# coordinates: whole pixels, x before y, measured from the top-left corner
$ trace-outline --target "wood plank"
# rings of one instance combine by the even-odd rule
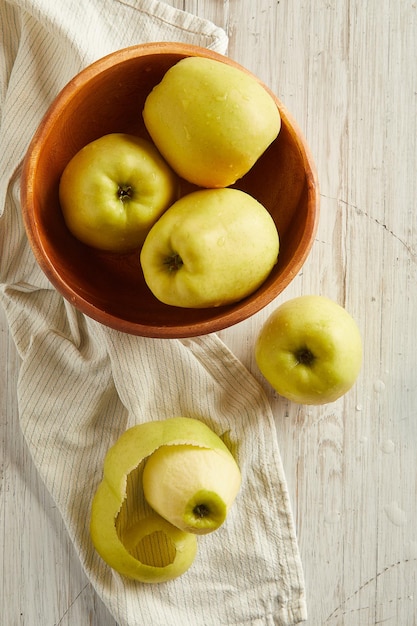
[[[381,623],[406,626],[416,625],[417,571],[417,537],[415,526],[417,507],[417,359],[415,345],[417,334],[417,61],[417,7],[415,2],[388,0],[313,0],[309,3],[295,3],[284,0],[171,0],[168,4],[212,20],[226,29],[230,39],[229,55],[255,73],[273,89],[291,111],[306,136],[316,160],[321,187],[321,220],[313,250],[301,272],[277,300],[251,319],[219,334],[262,384],[272,404],[295,518],[306,582],[310,626],[371,626]],[[116,626],[87,581],[58,512],[38,476],[19,430],[16,388],[19,364],[4,315],[0,310],[1,540],[0,606],[13,626],[73,625]],[[352,391],[335,403],[320,407],[298,406],[279,397],[261,377],[254,362],[253,345],[263,321],[278,304],[301,293],[322,293],[345,305],[358,322],[364,339],[365,355],[361,376]]]

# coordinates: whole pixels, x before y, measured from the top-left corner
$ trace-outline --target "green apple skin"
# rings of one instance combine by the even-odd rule
[[[218,529],[224,522],[241,486],[241,476],[239,468],[232,454],[226,449],[217,449],[186,445],[163,445],[149,457],[143,470],[143,488],[145,498],[150,506],[161,516],[182,531],[198,534],[206,534]]]
[[[255,347],[255,358],[260,371],[265,378],[278,393],[289,400],[302,404],[318,405],[333,402],[346,393],[356,381],[362,364],[362,340],[357,324],[345,308],[328,298],[316,295],[306,295],[286,301],[274,311],[266,321],[258,335]]]
[[[60,181],[59,192],[60,202],[66,224],[71,233],[85,244],[102,250],[123,253],[140,247],[151,227],[159,217],[177,197],[178,187],[178,179],[151,142],[132,135],[121,133],[112,133],[99,138],[82,148],[71,160],[66,167]]]
[[[144,123],[156,146],[174,170],[183,178],[201,187],[214,188],[229,186],[244,175],[248,171],[277,136],[282,125],[278,108],[273,98],[261,84],[252,76],[239,69],[217,60],[198,57],[189,57],[181,60],[167,71],[162,80],[146,98],[143,113]]]
[[[279,250],[278,232],[271,216],[265,208],[250,195],[237,189],[221,189],[199,190],[182,197],[166,211],[151,229],[142,247],[140,258],[145,280],[155,297],[166,304],[179,307],[194,308],[214,307],[238,301],[255,291],[266,279],[276,262]]]

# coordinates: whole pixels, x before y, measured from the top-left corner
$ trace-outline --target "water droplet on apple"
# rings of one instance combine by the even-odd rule
[[[225,242],[225,237],[220,237],[217,241],[217,245],[220,247],[224,246]]]

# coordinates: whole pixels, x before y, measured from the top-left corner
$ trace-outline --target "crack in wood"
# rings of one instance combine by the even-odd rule
[[[340,198],[335,197],[327,196],[321,193],[320,197],[338,202],[344,205],[348,208],[354,209],[358,215],[365,217],[376,224],[382,228],[391,236],[395,239],[405,248],[412,258],[416,261],[417,259],[417,254],[410,245],[400,237],[383,222],[382,222],[365,211],[357,206],[347,201]]]
[[[374,576],[366,581],[344,600],[341,603],[338,607],[334,609],[332,613],[326,618],[325,623],[327,623],[331,620],[347,614],[368,609],[371,607],[361,607],[345,610],[342,609],[349,601],[358,596],[358,594],[374,582],[381,576],[395,568],[401,565],[417,561],[417,557],[412,559],[407,559],[401,560],[386,566]],[[391,603],[405,600],[407,598],[399,597],[398,598],[389,600],[387,602]]]
[[[59,626],[62,622],[62,621],[76,602],[78,599],[89,585],[91,583],[87,582],[82,588],[69,605],[63,614],[60,618],[55,624],[54,626]]]

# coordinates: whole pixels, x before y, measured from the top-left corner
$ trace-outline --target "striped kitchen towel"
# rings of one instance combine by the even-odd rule
[[[0,296],[21,361],[18,391],[20,425],[37,469],[60,511],[86,574],[119,625],[192,626],[295,624],[307,619],[303,575],[272,413],[261,387],[216,335],[183,340],[158,340],[131,336],[106,328],[75,310],[52,287],[35,262],[23,229],[19,202],[21,163],[32,135],[54,96],[84,66],[116,49],[149,41],[181,41],[226,52],[227,35],[212,23],[154,0],[74,0],[66,3],[53,0],[0,0],[1,91],[0,164]],[[195,564],[182,576],[165,584],[147,585],[122,579],[99,558],[89,538],[89,517],[92,497],[101,478],[105,453],[126,428],[138,423],[180,415],[202,418],[219,434],[227,434],[242,470],[243,486],[227,521],[219,530],[201,539]]]

